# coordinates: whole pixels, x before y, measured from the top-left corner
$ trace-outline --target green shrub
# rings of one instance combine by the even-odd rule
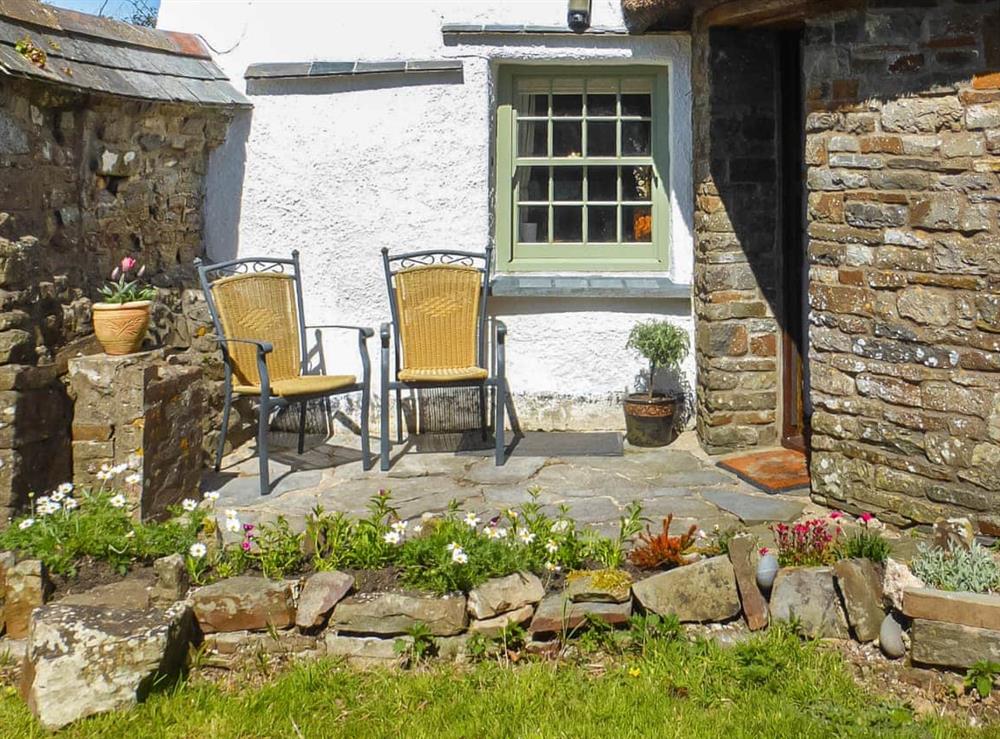
[[[992,691],[994,681],[1000,674],[1000,663],[984,660],[979,660],[968,669],[964,679],[964,685],[967,691],[971,691],[974,687],[982,700],[989,697]]]
[[[251,559],[256,562],[264,576],[273,579],[281,579],[300,570],[304,562],[301,545],[303,534],[294,534],[284,516],[279,516],[274,523],[265,523],[258,527],[256,536],[251,536],[253,528],[247,529],[247,536],[253,540],[249,553]]]
[[[968,551],[960,548],[946,550],[930,547],[924,544],[918,544],[918,553],[912,564],[913,572],[927,584],[938,589],[953,591],[965,591],[979,593],[991,592],[1000,588],[1000,567],[990,551],[974,542]]]
[[[637,352],[649,362],[649,375],[648,390],[651,398],[653,390],[653,379],[657,368],[677,369],[689,353],[689,336],[687,331],[666,321],[650,321],[637,324],[631,329],[626,346]]]
[[[883,564],[888,558],[891,551],[890,543],[885,539],[879,531],[867,528],[863,528],[846,537],[841,544],[840,555],[844,558],[863,558]]]

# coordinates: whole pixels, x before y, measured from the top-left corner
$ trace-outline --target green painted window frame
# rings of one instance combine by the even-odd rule
[[[669,144],[670,140],[668,70],[666,66],[632,65],[581,66],[577,65],[502,65],[498,71],[495,155],[496,169],[495,205],[495,240],[498,270],[508,272],[541,272],[564,271],[605,272],[624,271],[665,271],[669,270],[671,219],[669,196]],[[522,245],[515,241],[515,178],[518,164],[525,166],[652,166],[652,233],[650,242],[551,245]],[[651,153],[640,157],[629,156],[560,158],[551,156],[551,141],[546,157],[515,157],[514,149],[518,117],[515,102],[515,85],[518,80],[527,78],[575,80],[612,77],[620,79],[648,78],[651,90]],[[620,190],[616,198],[619,208],[624,200]],[[619,108],[615,117],[619,126],[623,116]],[[547,110],[546,117],[556,120]],[[549,193],[549,207],[554,196]]]

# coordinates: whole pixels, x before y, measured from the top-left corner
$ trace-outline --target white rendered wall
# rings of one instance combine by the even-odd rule
[[[297,247],[303,260],[307,319],[312,323],[350,323],[376,327],[387,318],[388,309],[379,249],[405,250],[441,246],[481,251],[492,239],[492,125],[496,68],[506,62],[663,64],[669,68],[670,122],[671,279],[689,284],[693,259],[692,221],[690,48],[688,36],[536,36],[514,41],[495,35],[445,43],[440,30],[444,23],[502,23],[565,26],[566,0],[472,2],[347,0],[342,2],[161,0],[159,28],[200,33],[216,51],[216,60],[239,88],[247,65],[260,62],[329,61],[457,58],[465,62],[461,81],[406,76],[271,82],[268,94],[251,94],[254,107],[243,163],[243,141],[233,140],[213,158],[209,217],[220,220],[206,229],[210,258],[284,254]],[[554,428],[620,427],[623,419],[610,394],[632,387],[644,364],[624,349],[628,330],[637,320],[666,317],[692,330],[690,300],[496,298],[491,311],[509,325],[509,379],[526,426]],[[325,339],[329,372],[360,371],[353,336]],[[622,27],[619,0],[594,0],[592,26]],[[378,369],[378,337],[369,344],[376,381]],[[687,385],[693,388],[693,358],[685,366]],[[238,220],[238,242],[225,223]],[[247,136],[243,125],[233,127],[236,140]]]

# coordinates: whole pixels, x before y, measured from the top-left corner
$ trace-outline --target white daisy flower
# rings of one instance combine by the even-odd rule
[[[51,494],[51,500],[57,503],[61,502],[66,495],[57,490]]]
[[[517,536],[520,542],[526,545],[529,545],[535,541],[536,535],[526,528],[519,528],[516,533]]]
[[[561,567],[557,564],[556,564],[548,560],[544,565],[547,571],[552,572],[557,572],[561,571]]]
[[[423,531],[423,526],[420,524],[416,524],[413,529],[413,533],[415,534],[419,534]]]
[[[239,533],[242,529],[242,525],[239,519],[234,517],[227,517],[225,524],[226,530],[231,533]]]
[[[459,564],[464,564],[468,562],[468,557],[462,548],[456,546],[456,548],[452,550],[452,562]]]
[[[24,519],[19,523],[18,528],[21,530],[25,530],[31,527],[35,522],[35,518],[28,518]]]
[[[234,509],[227,509],[223,512],[226,518],[238,518],[238,512]]]
[[[43,516],[47,516],[56,513],[61,507],[58,502],[46,499],[44,502],[39,504],[36,508],[37,513]]]
[[[104,470],[102,469],[96,473],[96,478],[100,481],[107,481],[111,479],[112,473],[108,470]]]
[[[391,531],[384,534],[383,538],[385,542],[390,544],[397,545],[402,541],[402,535],[397,531]]]
[[[118,493],[109,500],[109,503],[112,507],[120,509],[126,507],[127,501],[124,495],[120,493]]]
[[[110,471],[111,471],[113,475],[119,475],[128,470],[128,466],[125,462],[112,467]]]
[[[408,521],[397,521],[392,523],[390,527],[392,531],[402,535],[405,531],[408,525]]]
[[[113,467],[109,464],[105,463],[101,465],[100,470],[102,472],[108,473],[111,472],[112,468]]]
[[[480,522],[480,518],[472,512],[468,512],[465,516],[463,520],[465,524],[471,528],[476,528]]]
[[[142,481],[142,476],[138,473],[132,473],[124,478],[125,483],[132,485],[139,485]]]
[[[506,538],[507,530],[504,528],[493,526],[485,526],[483,532],[488,539],[495,540]]]
[[[63,500],[63,508],[68,511],[76,509],[78,506],[78,502],[74,498],[68,497]]]
[[[558,551],[559,547],[558,543],[551,539],[549,539],[545,545],[545,550],[550,554],[554,553]]]
[[[64,482],[58,486],[56,492],[61,494],[65,496],[70,494],[74,489],[74,484],[70,482]]]
[[[191,512],[197,508],[198,504],[194,499],[186,498],[181,502],[181,506],[184,511]]]
[[[569,526],[569,521],[565,519],[561,519],[556,521],[552,524],[551,529],[552,533],[559,534],[563,533],[568,530]]]
[[[460,550],[460,549],[459,545],[455,542],[450,542],[446,547],[446,551],[453,552],[456,550]]]
[[[207,553],[207,548],[205,544],[197,542],[190,546],[189,551],[190,556],[196,559],[202,559]]]
[[[204,494],[203,499],[212,503],[216,502],[219,498],[219,492],[215,491],[209,491]]]

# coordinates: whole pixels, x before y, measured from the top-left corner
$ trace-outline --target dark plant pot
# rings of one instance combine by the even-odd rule
[[[628,394],[624,402],[627,441],[632,445],[640,447],[657,447],[664,446],[672,442],[676,435],[674,431],[675,415],[678,397],[655,393],[651,397],[645,393]]]

